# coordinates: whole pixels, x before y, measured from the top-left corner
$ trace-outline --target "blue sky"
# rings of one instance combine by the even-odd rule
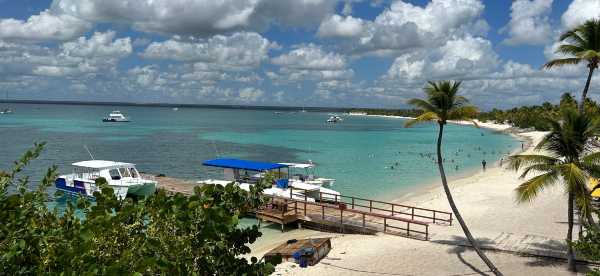
[[[404,107],[407,99],[420,96],[423,85],[429,80],[451,79],[463,81],[463,93],[483,109],[556,101],[563,92],[580,93],[586,70],[581,66],[545,71],[539,67],[556,56],[553,52],[558,34],[588,19],[600,16],[600,0],[553,1],[549,0],[488,1],[472,0],[397,1],[325,0],[165,0],[143,1],[97,0],[0,0],[0,90],[8,91],[12,99],[116,101],[221,104],[378,107]],[[591,94],[597,94],[598,78],[594,77]]]

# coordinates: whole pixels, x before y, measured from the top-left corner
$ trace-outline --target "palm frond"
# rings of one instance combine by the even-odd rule
[[[438,108],[434,106],[430,103],[424,100],[420,99],[411,99],[407,101],[407,103],[414,106],[419,109],[423,110],[425,112],[438,112]]]
[[[556,51],[558,53],[560,53],[568,55],[577,56],[578,58],[578,54],[585,51],[585,49],[581,47],[576,45],[566,44],[561,44]]]
[[[541,164],[554,165],[561,161],[557,158],[551,156],[541,155],[515,155],[508,157],[508,167],[516,171],[525,166],[537,165]]]
[[[598,165],[600,165],[600,152],[596,152],[589,154],[581,158],[581,161],[584,163]]]
[[[426,112],[413,119],[406,121],[404,125],[406,128],[411,127],[416,124],[419,123],[430,121],[438,120],[439,119],[436,113],[434,112]]]
[[[578,53],[576,56],[579,58],[587,60],[597,59],[600,58],[600,52],[593,50],[590,49],[590,50],[583,51]]]
[[[517,196],[517,202],[521,203],[530,201],[534,199],[545,187],[554,184],[558,181],[559,177],[558,171],[553,171],[548,173],[542,174],[531,178],[520,185],[515,189]]]
[[[552,68],[553,67],[567,65],[574,65],[578,64],[584,60],[580,58],[563,58],[561,59],[555,59],[543,65],[543,68],[548,69]]]
[[[451,111],[448,115],[448,119],[451,120],[464,120],[473,118],[477,115],[478,111],[478,109],[474,106],[462,106],[458,108]]]
[[[556,165],[552,164],[534,164],[526,167],[523,171],[520,177],[521,178],[526,178],[528,174],[533,172],[536,173],[547,173],[552,171],[556,171],[557,167]]]

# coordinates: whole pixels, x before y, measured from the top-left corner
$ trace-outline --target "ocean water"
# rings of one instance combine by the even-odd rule
[[[340,124],[327,124],[328,113],[308,112],[304,113],[284,111],[280,114],[266,110],[251,110],[196,108],[181,108],[177,111],[164,107],[56,105],[50,104],[11,104],[14,114],[0,116],[0,169],[8,169],[19,156],[35,142],[47,141],[47,146],[40,159],[35,161],[25,172],[34,181],[38,181],[48,166],[56,163],[61,173],[69,173],[73,162],[91,159],[83,146],[88,147],[96,159],[102,159],[136,163],[139,170],[152,173],[193,180],[220,177],[221,171],[201,166],[203,160],[219,157],[228,157],[277,162],[306,162],[310,160],[317,164],[317,175],[338,179],[333,188],[344,194],[386,200],[400,197],[415,187],[436,181],[439,177],[434,158],[437,125],[423,124],[404,129],[402,119],[359,116],[347,116]],[[519,141],[508,135],[470,126],[447,125],[444,138],[444,150],[446,170],[451,177],[480,170],[482,159],[490,165],[520,145]],[[104,123],[100,120],[112,110],[120,110],[131,118],[131,123]]]

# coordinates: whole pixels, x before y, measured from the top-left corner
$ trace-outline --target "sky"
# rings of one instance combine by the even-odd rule
[[[474,104],[485,110],[558,101],[562,93],[569,92],[580,95],[588,73],[584,64],[547,70],[540,68],[544,63],[559,56],[555,52],[560,34],[591,18],[600,18],[600,0],[431,0],[371,0],[96,0],[0,0],[0,92],[6,92],[9,99],[106,101],[203,104],[350,107],[405,108],[407,99],[423,96],[422,89],[429,80],[462,80],[461,92]],[[591,98],[600,99],[600,72],[592,79]]]

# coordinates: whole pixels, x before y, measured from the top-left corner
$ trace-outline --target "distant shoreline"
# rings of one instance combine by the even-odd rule
[[[304,106],[306,107],[298,106],[269,106],[237,105],[215,104],[190,104],[168,103],[157,103],[115,102],[106,101],[106,102],[81,101],[71,100],[34,100],[0,99],[0,104],[12,103],[21,104],[44,104],[67,105],[78,105],[101,106],[129,106],[152,107],[162,107],[195,108],[205,108],[228,109],[262,110],[297,111],[305,110],[315,112],[345,112],[358,108],[342,107],[334,107]],[[386,110],[388,109],[382,108],[380,110]]]

